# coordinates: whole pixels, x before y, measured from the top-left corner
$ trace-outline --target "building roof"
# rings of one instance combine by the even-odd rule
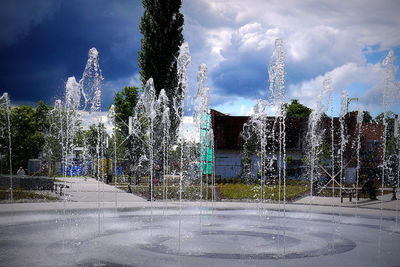
[[[231,116],[212,109],[211,110],[211,120],[214,133],[214,141],[216,150],[243,150],[244,140],[242,136],[243,126],[249,119],[249,116]],[[306,141],[306,135],[308,128],[308,119],[302,118],[295,118],[287,117],[285,123],[286,127],[285,131],[286,137],[286,148],[289,150],[302,150]],[[373,140],[378,143],[383,140],[384,125],[377,123],[363,123],[361,129],[361,141],[363,148],[367,146],[369,141]],[[354,143],[358,135],[357,120],[357,112],[349,112],[345,117],[346,136],[348,137],[348,143]],[[332,122],[330,117],[324,116],[319,124],[323,130],[324,140],[331,140],[331,128]],[[336,116],[333,120],[335,146],[339,144],[341,132],[340,127],[340,120]],[[347,153],[351,153],[355,150],[348,146]],[[266,118],[274,122],[275,117],[270,116]]]
[[[211,109],[212,126],[214,131],[214,140],[216,149],[237,150],[242,150],[243,148],[244,140],[242,136],[243,126],[249,119],[249,116],[230,116],[215,110]],[[299,141],[307,128],[307,119],[301,118],[286,118],[286,144],[288,149],[299,149],[303,146]],[[272,122],[276,119],[273,116],[266,118]]]

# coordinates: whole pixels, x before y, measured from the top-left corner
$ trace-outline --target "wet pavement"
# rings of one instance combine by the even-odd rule
[[[382,201],[362,201],[350,203],[345,200],[341,204],[339,198],[306,197],[294,203],[244,202],[151,202],[89,178],[68,178],[66,182],[70,187],[66,191],[66,201],[42,203],[17,203],[0,205],[0,265],[5,266],[224,266],[381,266],[396,266],[400,261],[400,224],[398,201],[391,201],[386,194]]]
[[[0,262],[5,266],[193,266],[322,266],[393,266],[400,262],[400,229],[395,217],[385,217],[366,215],[322,214],[310,212],[271,210],[253,206],[255,209],[235,208],[226,208],[197,203],[196,206],[186,204],[180,208],[168,206],[113,210],[114,209],[49,210],[45,212],[27,212],[3,213],[0,225]]]
[[[64,183],[70,187],[64,190],[66,195],[67,193],[68,201],[81,202],[98,202],[96,201],[105,202],[131,202],[144,201],[144,199],[140,197],[133,194],[129,194],[122,190],[116,188],[111,184],[107,184],[103,183],[92,178],[74,177],[70,177],[66,178],[57,178],[66,182]]]
[[[397,210],[400,208],[400,199],[396,200],[392,200],[392,194],[384,194],[382,197],[380,194],[377,196],[377,200],[371,200],[368,198],[360,198],[358,201],[355,197],[350,201],[348,197],[343,199],[343,203],[339,197],[330,197],[308,196],[304,197],[294,202],[295,204],[314,205],[328,206],[349,207],[367,208],[374,209]]]

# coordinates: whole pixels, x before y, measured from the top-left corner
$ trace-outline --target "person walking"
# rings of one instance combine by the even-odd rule
[[[24,176],[26,174],[25,171],[22,166],[18,169],[17,174],[19,176]]]
[[[370,197],[371,200],[377,200],[376,193],[376,188],[374,178],[370,177],[369,179],[364,185],[362,189],[363,191],[368,193]]]

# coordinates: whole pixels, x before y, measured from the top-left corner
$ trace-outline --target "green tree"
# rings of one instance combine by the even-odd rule
[[[288,105],[289,104],[285,104],[287,109],[287,117],[304,118],[308,118],[312,111],[312,109],[311,109],[306,106],[299,103],[298,99],[293,99],[291,103]]]
[[[127,127],[129,120],[129,116],[133,116],[133,111],[138,101],[138,97],[139,89],[136,87],[125,87],[123,91],[115,93],[114,102],[116,118],[116,125],[118,129],[124,136],[128,136],[128,127]]]
[[[19,166],[27,167],[28,161],[30,159],[37,158],[42,150],[45,143],[44,132],[48,130],[49,126],[48,117],[48,113],[51,108],[40,101],[36,109],[30,106],[20,106],[12,108],[10,116],[11,124],[11,136],[12,158],[12,169],[16,171]],[[2,134],[0,137],[0,142],[1,152],[4,156],[3,163],[8,170],[9,167],[8,160],[8,134]],[[4,168],[2,171],[5,172]]]
[[[363,111],[363,123],[369,123],[373,122],[373,119],[370,113],[371,112],[365,111]]]
[[[133,116],[133,113],[139,99],[139,89],[136,87],[125,87],[123,91],[116,93],[114,98],[114,102],[116,118],[116,124],[117,128],[116,139],[118,149],[117,150],[117,157],[120,159],[125,158],[129,160],[130,164],[130,168],[133,169],[135,164],[138,164],[139,158],[144,153],[144,149],[145,143],[142,141],[145,139],[145,135],[146,121],[142,119],[139,123],[141,124],[143,132],[133,135],[129,135],[129,130],[128,126],[129,120],[129,116]],[[137,114],[140,119],[141,115]]]
[[[88,153],[93,160],[97,157],[97,150],[96,148],[98,144],[98,142],[105,144],[105,140],[108,135],[107,136],[106,130],[104,124],[100,123],[99,125],[95,125],[95,124],[90,125],[88,130],[83,131],[83,138],[85,143],[86,141],[87,150],[88,148]],[[104,150],[102,154],[105,154]],[[100,142],[99,139],[99,135],[100,137]],[[100,134],[99,132],[100,129]]]
[[[387,111],[385,115],[382,111],[382,113],[378,114],[375,119],[375,122],[379,123],[383,123],[384,122],[384,118],[386,118],[386,151],[387,155],[390,155],[396,153],[396,143],[397,141],[394,135],[395,129],[395,113],[391,111]]]
[[[143,36],[141,43],[142,48],[139,54],[139,63],[141,78],[144,85],[149,78],[153,77],[157,95],[164,88],[167,92],[169,98],[177,86],[177,80],[176,57],[178,56],[179,48],[183,41],[182,28],[183,30],[184,19],[179,10],[181,6],[181,0],[143,0],[142,2],[145,9],[141,22],[140,29]]]
[[[176,115],[173,111],[173,98],[182,94],[181,88],[178,87],[177,66],[176,59],[179,53],[179,48],[184,41],[182,33],[184,21],[184,17],[180,12],[181,0],[141,0],[145,10],[141,21],[140,30],[143,35],[141,42],[141,50],[139,53],[139,64],[141,79],[143,86],[149,78],[153,78],[157,97],[162,89],[164,89],[169,99],[169,105],[171,113],[171,132],[175,133],[177,125]]]
[[[383,120],[385,116],[386,118],[386,122],[388,123],[392,120],[394,119],[395,114],[391,111],[387,111],[386,114],[383,112],[382,112],[375,117],[375,121],[378,123],[383,123]]]
[[[41,101],[39,101],[34,113],[34,119],[35,125],[37,130],[43,133],[49,129],[50,125],[48,117],[49,112],[52,108],[53,107],[48,106]]]
[[[56,167],[56,162],[60,162],[62,159],[62,148],[61,129],[63,128],[61,124],[63,115],[57,110],[52,107],[46,107],[39,102],[37,110],[38,114],[41,114],[39,121],[39,130],[43,133],[44,137],[44,144],[42,148],[43,155],[46,159],[48,163],[48,175],[57,174]]]

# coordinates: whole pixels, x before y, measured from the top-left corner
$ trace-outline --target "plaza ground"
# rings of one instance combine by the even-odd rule
[[[344,198],[342,204],[339,198],[310,196],[306,196],[293,202],[287,203],[280,202],[239,201],[204,202],[196,201],[172,201],[164,202],[159,200],[150,202],[146,199],[133,194],[128,193],[111,185],[100,182],[92,178],[72,177],[74,178],[58,178],[70,187],[63,191],[67,195],[66,201],[31,203],[12,203],[0,205],[0,213],[32,211],[58,210],[66,208],[69,209],[96,209],[100,206],[105,209],[138,209],[136,208],[165,207],[176,208],[181,206],[198,206],[202,205],[211,207],[233,209],[244,208],[249,209],[261,207],[265,209],[277,210],[300,211],[319,213],[329,213],[333,212],[345,214],[354,214],[356,210],[358,213],[368,215],[380,214],[382,209],[382,214],[386,216],[396,216],[397,212],[400,208],[400,200],[394,201],[391,200],[392,195],[388,194],[384,195],[382,201],[379,193],[378,200],[374,201],[367,199],[360,199],[358,202],[354,197],[351,203],[348,198]]]
[[[150,201],[89,178],[68,178],[64,183],[70,187],[65,190],[66,196],[65,201],[51,202],[0,204],[0,262],[8,266],[148,266],[318,266],[336,266],[340,265],[357,266],[392,266],[400,262],[397,251],[400,247],[399,213],[398,209],[399,201],[390,201],[391,195],[384,195],[383,201],[371,201],[366,199],[350,202],[345,198],[342,204],[338,198],[306,197],[291,203],[228,201],[215,202],[205,201]]]

